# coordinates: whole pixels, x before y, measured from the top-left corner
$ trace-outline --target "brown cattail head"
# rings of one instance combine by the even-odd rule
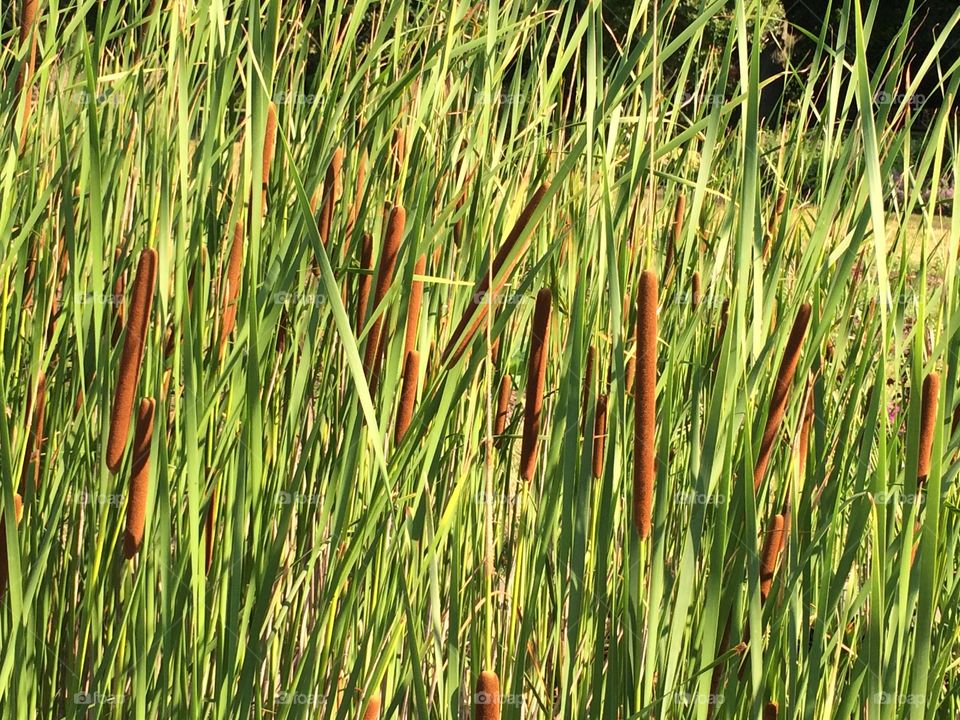
[[[775,702],[768,702],[765,706],[763,712],[763,720],[777,720],[778,716],[778,704]]]
[[[520,468],[521,477],[528,481],[532,479],[535,471],[538,451],[538,445],[549,340],[549,326],[552,296],[550,288],[543,288],[538,292],[532,324],[524,416],[524,424],[521,451]]]
[[[129,319],[127,323],[112,411],[106,455],[107,466],[114,474],[118,471],[124,454],[143,355],[153,299],[157,268],[157,252],[152,249],[146,249],[141,253],[131,295]]]
[[[939,373],[931,372],[925,377],[922,387],[922,400],[919,454],[917,475],[920,486],[925,482],[930,470],[932,449],[937,416],[940,382]]]
[[[405,356],[400,402],[396,420],[395,433],[395,444],[399,445],[406,433],[412,420],[417,394],[420,359],[419,352],[410,349]]]
[[[243,223],[238,221],[235,225],[233,241],[231,247],[222,290],[222,313],[221,336],[218,355],[218,359],[222,361],[229,337],[235,328],[237,313],[237,301],[239,294],[241,280],[244,243]]]
[[[658,285],[656,275],[650,271],[644,271],[640,276],[637,306],[636,333],[636,372],[634,388],[635,418],[633,487],[634,521],[641,539],[646,539],[651,531],[654,481],[656,470],[655,457],[656,391],[657,369],[657,323]]]
[[[414,270],[414,275],[410,289],[405,336],[404,357],[406,357],[407,353],[416,349],[416,341],[419,328],[419,320],[423,295],[423,282],[422,278],[426,270],[426,255],[421,255],[417,260]]]
[[[381,701],[381,692],[378,689],[373,691],[365,707],[363,715],[363,720],[379,720],[382,699]]]
[[[601,393],[596,400],[596,410],[594,428],[592,462],[592,471],[594,479],[602,477],[605,455],[605,443],[607,431],[607,395]]]
[[[701,280],[699,272],[695,271],[693,274],[691,282],[691,304],[693,309],[696,310],[700,304],[701,298]]]
[[[33,77],[36,59],[37,35],[35,31],[35,25],[38,1],[34,0],[23,0],[20,24],[20,45],[21,49],[29,40],[30,48],[15,82],[15,92],[19,94],[23,88],[28,86]],[[19,150],[22,154],[26,141],[28,122],[33,106],[32,92],[23,92],[22,101],[24,106],[23,115],[23,123],[21,128]]]
[[[341,179],[344,154],[343,147],[338,147],[335,151],[326,172],[323,188],[323,197],[318,225],[318,230],[322,243],[326,247],[329,241],[331,233],[334,206],[338,197],[342,194]]]
[[[474,710],[474,720],[500,720],[500,688],[498,676],[492,671],[482,671],[480,675],[473,700]]]
[[[524,240],[514,258],[508,262],[513,251],[547,192],[548,186],[544,183],[537,190],[524,208],[493,260],[490,269],[486,270],[475,286],[470,300],[443,353],[441,362],[446,365],[454,363],[460,358],[481,325],[488,311],[489,303],[486,296],[492,285],[494,297],[498,294],[529,243],[529,239]]]
[[[770,402],[766,424],[763,432],[759,454],[756,461],[754,476],[754,489],[758,489],[764,477],[778,432],[786,409],[789,390],[793,380],[811,313],[811,304],[805,303],[800,306],[783,355]]]
[[[215,541],[218,500],[218,486],[215,480],[212,491],[210,502],[207,511],[205,523],[205,573],[208,574],[213,562],[214,545]]]
[[[140,403],[136,425],[134,447],[134,458],[131,473],[130,488],[123,551],[125,558],[130,559],[139,552],[144,534],[149,473],[150,450],[154,424],[155,404],[153,398],[143,398]]]
[[[370,290],[372,285],[373,253],[372,236],[368,233],[364,233],[361,240],[360,265],[361,272],[358,276],[357,286],[356,323],[356,331],[358,335],[364,326]]]
[[[386,233],[379,261],[379,268],[374,289],[373,312],[380,312],[380,305],[391,285],[405,225],[406,214],[404,208],[398,205],[391,210],[386,228]],[[374,321],[368,336],[364,362],[364,366],[368,379],[372,380],[381,340],[381,328],[383,320],[382,315]],[[369,388],[371,395],[376,391],[375,384]]]
[[[35,488],[39,487],[43,445],[45,402],[45,374],[41,372],[38,379],[32,410],[32,420],[30,433],[27,444],[27,455],[23,466],[22,477],[22,483],[26,483],[28,478],[32,478]]]
[[[770,592],[778,558],[781,550],[785,523],[783,515],[777,514],[772,519],[765,536],[760,558],[760,590],[761,602],[765,602]]]
[[[512,394],[512,379],[509,374],[505,374],[502,378],[499,386],[498,399],[496,413],[494,420],[494,435],[498,440],[504,433],[508,419],[510,402]]]
[[[276,105],[271,101],[268,106],[267,117],[265,128],[262,161],[262,181],[265,188],[268,183],[272,164],[274,159],[277,127]]]

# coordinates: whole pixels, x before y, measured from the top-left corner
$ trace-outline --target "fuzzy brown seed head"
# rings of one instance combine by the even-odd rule
[[[126,329],[112,411],[106,454],[106,462],[109,469],[115,473],[119,470],[126,446],[128,433],[150,319],[157,269],[157,252],[152,249],[145,249],[140,256],[129,305],[130,311]]]
[[[363,720],[379,720],[381,705],[381,694],[379,690],[374,690],[367,702],[365,709],[364,708]]]
[[[770,592],[778,558],[781,550],[785,523],[783,515],[777,514],[772,519],[765,535],[760,558],[760,589],[761,601],[765,602]]]
[[[777,720],[778,716],[778,704],[774,702],[767,702],[764,708],[763,715],[763,720]]]
[[[372,285],[373,279],[371,272],[373,268],[373,251],[372,236],[368,233],[364,233],[361,240],[360,269],[367,272],[359,273],[357,283],[356,318],[356,331],[359,336],[364,326],[370,290]]]
[[[152,439],[155,413],[155,403],[153,398],[143,398],[140,403],[136,425],[134,447],[134,457],[132,466],[123,551],[125,558],[130,559],[139,552],[144,533],[150,462],[150,448]]]
[[[697,309],[701,301],[701,280],[699,272],[694,271],[691,282],[691,303],[693,310]]]
[[[262,161],[262,181],[265,187],[269,180],[270,172],[275,153],[275,149],[277,126],[277,114],[276,105],[271,101],[268,107],[266,124],[265,128]]]
[[[406,216],[405,209],[399,205],[391,209],[379,261],[379,267],[374,288],[373,311],[379,313],[381,304],[392,282],[405,225]],[[382,313],[374,322],[367,339],[364,366],[368,380],[371,384],[370,390],[371,394],[376,392],[376,384],[374,380],[375,366],[381,347],[381,330],[383,319]]]
[[[509,414],[509,407],[512,394],[512,379],[509,374],[505,374],[502,378],[499,386],[498,399],[493,431],[495,438],[499,439],[503,434],[505,430]]]
[[[242,266],[244,246],[244,234],[242,222],[237,221],[234,228],[234,234],[223,284],[221,291],[222,299],[222,312],[221,335],[218,354],[218,359],[222,360],[230,336],[235,328],[237,313],[237,300],[239,295],[242,272]]]
[[[417,394],[420,359],[419,352],[412,350],[407,352],[404,363],[401,394],[395,429],[395,444],[399,445],[403,439],[410,425],[413,416]]]
[[[811,305],[805,302],[799,309],[785,348],[771,398],[768,413],[754,472],[754,489],[758,489],[764,477],[787,405],[789,390],[792,383],[799,360],[803,342],[811,314]]]
[[[925,377],[922,387],[921,421],[918,466],[917,474],[920,484],[924,482],[929,474],[931,463],[931,456],[937,417],[940,383],[939,373],[931,372]]]
[[[538,452],[538,446],[549,341],[549,326],[552,296],[550,288],[542,288],[538,294],[531,329],[531,339],[528,369],[520,466],[521,477],[528,481],[532,479],[535,471]]]
[[[646,539],[651,531],[654,482],[656,470],[655,461],[656,391],[657,369],[657,327],[658,285],[656,275],[650,271],[644,271],[640,278],[637,302],[636,337],[637,343],[634,388],[635,419],[633,487],[634,521],[641,539]]]
[[[474,720],[500,720],[500,686],[497,674],[490,671],[482,671],[480,675],[473,700],[474,710]]]
[[[424,287],[422,277],[426,271],[426,255],[421,255],[417,260],[414,269],[414,276],[410,288],[405,334],[404,357],[410,352],[416,349],[416,342],[419,329],[419,323]]]

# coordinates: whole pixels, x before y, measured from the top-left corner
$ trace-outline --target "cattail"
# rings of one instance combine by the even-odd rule
[[[769,257],[772,241],[779,228],[781,218],[786,206],[787,194],[785,190],[781,190],[778,194],[773,212],[768,223],[763,253],[764,258]]]
[[[768,415],[754,472],[754,487],[756,492],[763,480],[779,428],[786,409],[788,393],[793,380],[810,317],[811,305],[805,302],[799,309],[784,352],[769,405]]]
[[[134,451],[134,458],[132,467],[123,552],[125,558],[129,559],[139,552],[144,534],[150,463],[150,449],[152,437],[155,411],[155,401],[151,398],[143,398],[140,403],[135,432]]]
[[[456,327],[442,355],[442,364],[452,364],[459,359],[483,322],[488,311],[487,294],[495,280],[494,297],[499,293],[529,242],[529,238],[522,242],[517,256],[508,262],[510,256],[547,192],[548,186],[544,183],[537,190],[524,208],[493,260],[492,266],[475,285],[470,302],[465,310],[460,322]],[[497,281],[502,269],[502,277]]]
[[[369,233],[364,233],[361,240],[360,268],[362,272],[358,275],[357,288],[357,303],[356,331],[359,335],[363,328],[372,280],[371,272],[373,267],[372,261],[373,249],[372,238]]]
[[[420,358],[419,353],[413,349],[406,353],[403,371],[402,387],[395,429],[395,446],[400,444],[408,429],[412,419],[417,393]]]
[[[264,214],[266,211],[266,202],[270,171],[274,157],[277,127],[276,107],[274,103],[270,102],[268,108],[265,130],[262,160],[262,202],[261,209]]]
[[[396,164],[397,172],[403,165],[406,158],[406,134],[402,126],[398,126],[394,131],[392,146],[393,157]]]
[[[328,244],[331,233],[333,213],[333,209],[338,197],[338,189],[342,182],[341,177],[344,154],[343,148],[339,147],[335,150],[328,167],[323,185],[323,197],[318,227],[322,243],[325,248]]]
[[[595,349],[592,344],[588,349],[586,357],[581,396],[581,401],[580,405],[581,411],[581,433],[585,432],[587,417],[587,411],[593,383],[595,356]]]
[[[363,720],[379,720],[381,705],[381,694],[378,689],[374,690],[367,702],[363,716]]]
[[[31,429],[27,444],[27,454],[22,473],[22,483],[26,483],[27,479],[32,477],[36,489],[39,485],[43,444],[45,401],[45,374],[41,372],[38,379],[32,410],[32,420]]]
[[[224,357],[227,341],[235,328],[237,313],[237,300],[240,288],[242,269],[244,238],[243,224],[238,221],[234,228],[234,236],[229,256],[224,287],[222,291],[222,323],[218,357],[219,361]]]
[[[361,156],[358,167],[357,176],[354,192],[354,199],[349,212],[347,230],[347,237],[351,236],[357,221],[362,203],[364,185],[368,160],[368,154],[365,149]]]
[[[4,511],[0,510],[0,598],[5,594],[8,581],[8,558],[6,540],[6,533]],[[22,510],[23,506],[22,499],[19,493],[14,493],[14,512],[16,524],[19,525],[22,515]]]
[[[478,680],[476,692],[474,696],[474,720],[500,720],[500,689],[498,676],[492,671],[482,671]]]
[[[521,451],[520,468],[521,477],[525,480],[531,480],[534,474],[538,452],[538,445],[549,340],[549,325],[552,295],[549,288],[542,288],[538,294],[531,329],[531,341],[528,362],[528,371],[524,412],[524,424]]]
[[[784,528],[784,517],[780,513],[773,517],[764,540],[760,560],[760,590],[761,602],[765,602],[770,592],[778,558],[781,550]]]
[[[417,260],[414,270],[414,277],[411,284],[407,314],[404,351],[404,358],[407,353],[416,349],[416,342],[419,326],[419,320],[423,295],[423,279],[417,279],[425,274],[426,266],[426,255],[421,255]]]
[[[400,244],[404,231],[406,214],[404,208],[398,205],[391,210],[386,229],[386,233],[379,262],[379,269],[374,290],[373,313],[377,312],[391,284],[397,260]],[[380,347],[380,336],[382,321],[382,316],[376,319],[368,335],[364,363],[364,367],[368,378],[372,378],[374,367]],[[375,385],[370,387],[370,394],[375,393]]]
[[[922,387],[922,397],[921,416],[920,439],[918,465],[918,482],[921,486],[929,475],[931,460],[931,454],[937,417],[940,382],[939,373],[931,372],[925,377]]]
[[[778,704],[775,702],[768,702],[765,706],[763,712],[763,720],[777,720],[778,716]]]
[[[29,54],[25,59],[15,82],[15,91],[18,95],[25,86],[32,80],[34,72],[36,58],[37,34],[34,30],[37,10],[37,0],[24,0],[21,12],[20,33],[20,48],[24,46],[29,39],[30,45]],[[25,147],[28,120],[32,110],[33,100],[31,92],[24,92],[22,100],[24,104],[23,121],[20,139],[20,152]]]
[[[205,572],[208,574],[213,562],[213,558],[216,528],[216,524],[218,500],[218,485],[215,481],[213,486],[209,505],[207,511],[205,523]]]
[[[691,304],[693,309],[696,310],[700,304],[701,298],[701,280],[699,272],[695,271],[693,274],[691,282]]]
[[[157,266],[157,252],[152,249],[145,249],[141,253],[131,295],[130,309],[120,363],[118,378],[112,410],[106,457],[107,466],[114,474],[118,471],[124,454],[144,350],[152,305]]]
[[[656,385],[657,375],[657,319],[658,291],[657,278],[652,271],[644,271],[640,276],[637,308],[636,329],[637,349],[636,374],[634,387],[635,419],[633,491],[634,521],[641,539],[645,539],[650,535],[652,517],[653,487],[656,469],[655,464]]]
[[[512,394],[512,380],[510,374],[505,374],[502,378],[499,388],[496,414],[494,420],[494,435],[497,439],[504,434],[509,413],[509,405]]]
[[[605,442],[607,431],[607,397],[604,393],[597,396],[594,429],[592,463],[592,471],[594,479],[602,477],[605,454]]]

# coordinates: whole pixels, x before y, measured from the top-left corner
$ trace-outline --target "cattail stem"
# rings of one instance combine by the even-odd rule
[[[474,710],[474,720],[500,720],[500,686],[497,674],[491,671],[482,671],[480,675],[473,700]]]
[[[529,243],[529,236],[520,244],[519,249],[512,260],[508,261],[547,192],[548,186],[544,184],[540,186],[524,208],[493,260],[491,265],[474,287],[472,296],[442,355],[442,365],[451,364],[456,362],[462,355],[485,319],[489,304],[486,296],[491,287],[494,286],[494,297],[499,294],[523,252]]]
[[[771,589],[777,562],[782,546],[784,527],[784,516],[778,513],[772,519],[763,543],[760,559],[760,595],[762,604],[766,601]]]
[[[605,443],[607,431],[607,394],[600,394],[597,399],[596,404],[594,427],[592,461],[592,473],[594,478],[599,478],[602,476],[605,456]]]
[[[143,398],[140,403],[135,432],[134,455],[130,484],[130,496],[128,502],[123,551],[125,558],[130,559],[140,551],[144,533],[150,462],[150,450],[153,432],[155,409],[155,401],[151,398]]]
[[[401,394],[395,429],[395,445],[399,445],[403,439],[410,425],[413,415],[417,395],[420,358],[418,351],[412,350],[407,352],[404,364]]]
[[[209,505],[207,511],[205,522],[205,573],[208,574],[212,565],[213,559],[216,530],[216,524],[218,504],[218,485],[215,479],[213,486]]]
[[[592,344],[588,349],[586,357],[581,394],[580,409],[581,407],[581,433],[585,432],[586,425],[588,418],[588,407],[593,388],[594,378],[595,348]]]
[[[650,271],[644,271],[640,277],[636,320],[637,358],[634,397],[635,411],[633,494],[635,524],[641,539],[646,539],[651,532],[654,480],[656,471],[655,458],[656,392],[657,368],[657,323],[658,285],[656,275]]]
[[[771,398],[765,428],[762,436],[759,454],[756,461],[754,473],[754,490],[758,489],[765,475],[775,441],[786,409],[788,396],[798,363],[811,312],[811,306],[806,303],[800,307],[789,337],[780,366]]]
[[[146,249],[141,253],[133,286],[129,313],[112,411],[106,455],[107,466],[114,474],[118,471],[125,451],[134,402],[150,318],[157,268],[157,252],[152,249]]]
[[[387,224],[374,291],[373,313],[381,312],[380,306],[391,285],[405,225],[406,214],[404,208],[398,205],[391,210]],[[375,393],[376,389],[373,378],[378,354],[380,350],[382,321],[382,316],[376,319],[368,334],[364,363],[365,372],[371,381],[370,394]]]
[[[538,294],[531,329],[531,341],[529,357],[523,432],[520,463],[520,472],[523,479],[528,481],[532,479],[535,471],[538,452],[538,445],[549,341],[549,326],[552,296],[550,288],[542,288]]]
[[[922,387],[921,419],[919,453],[917,474],[918,484],[922,486],[926,481],[930,471],[932,449],[937,418],[940,383],[939,373],[931,372],[925,377]]]

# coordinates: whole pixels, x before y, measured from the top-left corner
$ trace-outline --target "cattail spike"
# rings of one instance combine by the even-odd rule
[[[22,483],[26,483],[28,478],[32,477],[35,489],[39,487],[40,474],[42,460],[45,406],[45,375],[42,371],[39,376],[31,412],[32,416],[31,428],[27,444],[27,455],[23,466],[22,477]]]
[[[765,706],[763,712],[763,720],[777,720],[778,716],[778,704],[775,702],[768,702]]]
[[[528,481],[532,479],[535,471],[538,452],[538,445],[549,342],[549,326],[552,296],[550,288],[542,288],[538,294],[531,329],[531,338],[524,415],[524,425],[521,450],[520,467],[521,478]]]
[[[274,158],[277,127],[276,106],[271,100],[268,106],[267,117],[265,129],[262,159],[262,202],[261,209],[264,214],[266,211],[266,207],[267,191],[271,168]]]
[[[512,394],[512,379],[509,374],[505,374],[502,378],[499,388],[498,399],[493,432],[497,442],[500,442],[501,438],[505,431],[509,413],[509,407]]]
[[[364,326],[370,290],[373,279],[371,272],[373,268],[373,249],[372,238],[369,233],[364,233],[361,241],[360,268],[363,272],[358,275],[357,287],[356,324],[356,333],[360,334]]]
[[[416,349],[416,342],[419,329],[419,321],[423,296],[423,282],[422,277],[426,271],[426,255],[421,255],[418,259],[414,268],[414,277],[411,284],[407,314],[405,334],[404,357],[410,352]]]
[[[760,558],[760,590],[761,602],[765,602],[770,593],[777,562],[782,546],[784,527],[784,516],[778,513],[772,519],[765,537]]]
[[[152,249],[146,249],[141,253],[131,295],[129,319],[127,323],[112,411],[106,455],[107,467],[114,473],[118,472],[126,447],[128,433],[150,319],[157,268],[157,252]]]
[[[150,450],[153,432],[155,409],[155,401],[151,398],[143,398],[140,403],[136,426],[134,446],[134,458],[132,468],[123,551],[125,559],[130,559],[140,551],[144,533],[150,462]]]
[[[404,364],[401,394],[395,429],[395,445],[399,445],[403,439],[410,425],[413,415],[417,394],[420,359],[418,352],[412,350],[407,352]]]
[[[374,690],[367,702],[365,709],[364,708],[363,720],[379,720],[381,705],[381,694],[379,690]]]
[[[931,456],[938,409],[940,380],[938,372],[931,372],[925,377],[922,387],[921,420],[919,454],[917,475],[919,484],[923,486],[929,473],[931,464]]]
[[[634,512],[634,521],[641,539],[646,539],[651,532],[654,483],[656,470],[655,453],[656,395],[657,367],[657,323],[658,285],[656,275],[650,271],[644,271],[640,277],[637,308],[636,331],[636,373],[634,389],[635,418],[633,492]]]
[[[222,361],[229,338],[235,328],[237,313],[237,301],[240,289],[244,244],[244,234],[242,221],[235,224],[233,240],[230,251],[224,285],[222,289],[222,316],[221,335],[218,354],[218,360]]]
[[[482,671],[480,675],[473,700],[474,710],[474,720],[500,720],[500,686],[497,674],[490,671]]]
[[[758,489],[764,477],[786,408],[789,390],[799,361],[800,353],[811,314],[811,306],[805,302],[799,309],[783,355],[770,402],[767,419],[761,442],[760,450],[756,461],[754,475],[754,490]]]
[[[381,312],[380,306],[391,285],[405,225],[406,215],[405,209],[398,205],[392,209],[390,213],[379,263],[379,268],[374,289],[373,313]],[[364,362],[364,366],[367,376],[371,381],[370,393],[374,395],[376,388],[373,378],[378,352],[381,348],[381,330],[383,319],[382,314],[374,322],[368,335]]]

